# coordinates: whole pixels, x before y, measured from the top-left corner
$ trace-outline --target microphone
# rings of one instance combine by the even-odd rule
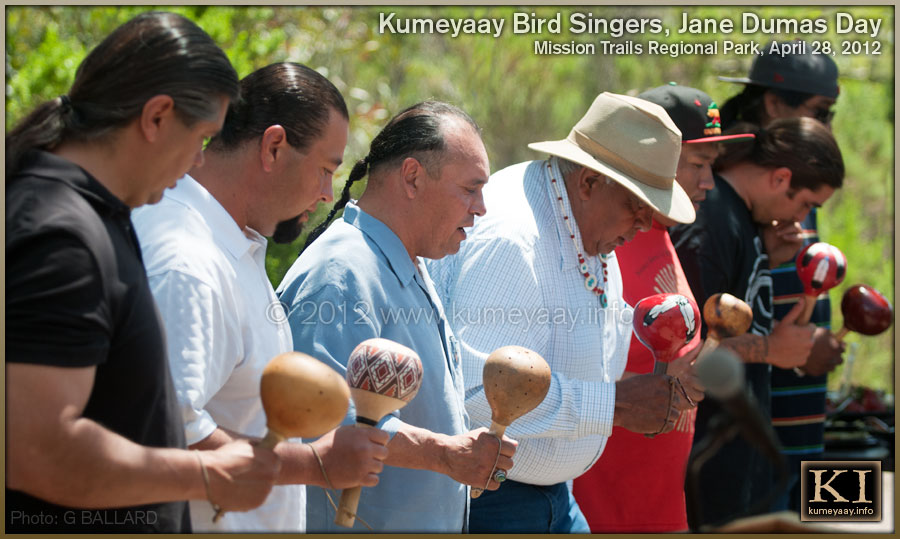
[[[771,503],[779,493],[784,492],[788,484],[787,463],[781,452],[781,446],[770,424],[759,410],[753,397],[745,389],[744,365],[732,351],[718,347],[696,362],[696,375],[706,389],[706,394],[720,403],[723,409],[709,422],[709,432],[699,441],[695,441],[689,460],[685,488],[688,522],[692,532],[714,531],[709,525],[722,523],[704,523],[702,516],[699,475],[701,467],[727,442],[739,433],[774,465],[778,479],[774,487],[763,497],[752,502],[752,506],[744,509],[744,516],[768,512]]]
[[[752,395],[747,393],[744,388],[745,382],[743,365],[734,353],[727,349],[717,348],[697,362],[696,371],[698,379],[706,389],[706,394],[719,401],[727,413],[731,415],[739,431],[747,441],[753,444],[768,458],[774,463],[779,464],[783,462],[780,444],[770,424],[760,412]]]

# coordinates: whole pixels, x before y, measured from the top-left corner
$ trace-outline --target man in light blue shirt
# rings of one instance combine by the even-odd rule
[[[464,532],[467,523],[468,485],[496,490],[495,469],[510,470],[515,443],[505,437],[501,444],[483,428],[468,432],[459,348],[421,257],[438,258],[457,251],[476,215],[485,214],[481,190],[489,175],[488,160],[476,125],[463,111],[442,103],[424,102],[403,111],[373,140],[369,155],[355,165],[335,212],[348,202],[350,184],[369,173],[368,188],[357,204],[347,203],[343,216],[302,253],[278,288],[279,297],[287,307],[296,350],[311,354],[344,375],[350,353],[361,341],[375,337],[389,338],[418,352],[423,364],[423,383],[417,395],[406,407],[387,416],[379,426],[391,434],[387,464],[376,487],[363,489],[354,529],[395,532]],[[321,489],[308,488],[307,530],[313,532],[347,531],[333,524],[335,513]],[[355,412],[352,406],[346,422],[352,422]]]

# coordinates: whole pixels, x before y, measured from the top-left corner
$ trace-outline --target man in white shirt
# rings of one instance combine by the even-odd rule
[[[211,140],[205,152],[206,166],[192,170],[154,206],[135,212],[133,219],[142,249],[150,285],[165,324],[170,364],[185,425],[187,443],[194,449],[216,448],[235,438],[263,437],[267,425],[259,394],[260,372],[274,355],[294,350],[290,326],[265,272],[266,234],[276,241],[292,241],[319,202],[332,200],[332,175],[342,161],[348,133],[348,113],[342,96],[327,79],[300,64],[279,63],[258,70],[241,80],[241,100],[230,107],[222,131]],[[283,462],[279,482],[261,508],[245,513],[228,513],[214,525],[211,504],[190,503],[194,531],[258,531],[305,532],[305,483],[334,488],[376,485],[386,451],[387,434],[378,430],[341,427],[310,444],[284,442],[275,447]]]
[[[458,254],[431,262],[429,268],[461,344],[467,408],[474,426],[489,425],[491,414],[482,386],[482,368],[488,353],[502,345],[518,344],[535,350],[547,360],[553,373],[550,391],[541,405],[512,424],[507,432],[520,441],[515,465],[503,487],[471,501],[470,532],[539,533],[590,532],[565,483],[588,470],[601,453],[614,424],[645,434],[671,431],[680,410],[688,408],[703,395],[688,379],[680,382],[663,375],[641,375],[618,381],[624,370],[631,333],[632,309],[622,300],[622,280],[613,249],[649,227],[654,211],[685,224],[695,219],[691,200],[674,180],[680,151],[681,134],[661,107],[638,99],[604,92],[564,140],[531,144],[531,148],[556,156],[548,160],[517,164],[493,174],[484,192],[487,215],[477,218]]]

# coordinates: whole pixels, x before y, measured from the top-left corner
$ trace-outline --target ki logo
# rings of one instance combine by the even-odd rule
[[[834,522],[857,521],[881,521],[882,508],[881,461],[801,461],[801,521],[821,521]]]

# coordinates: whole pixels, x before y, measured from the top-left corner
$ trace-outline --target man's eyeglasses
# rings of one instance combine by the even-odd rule
[[[815,108],[813,117],[824,124],[830,124],[834,116],[835,112],[828,108]]]
[[[817,120],[824,124],[828,125],[832,120],[834,116],[835,112],[829,107],[812,107],[808,105],[804,104],[802,106],[809,111],[812,112],[812,117]]]

